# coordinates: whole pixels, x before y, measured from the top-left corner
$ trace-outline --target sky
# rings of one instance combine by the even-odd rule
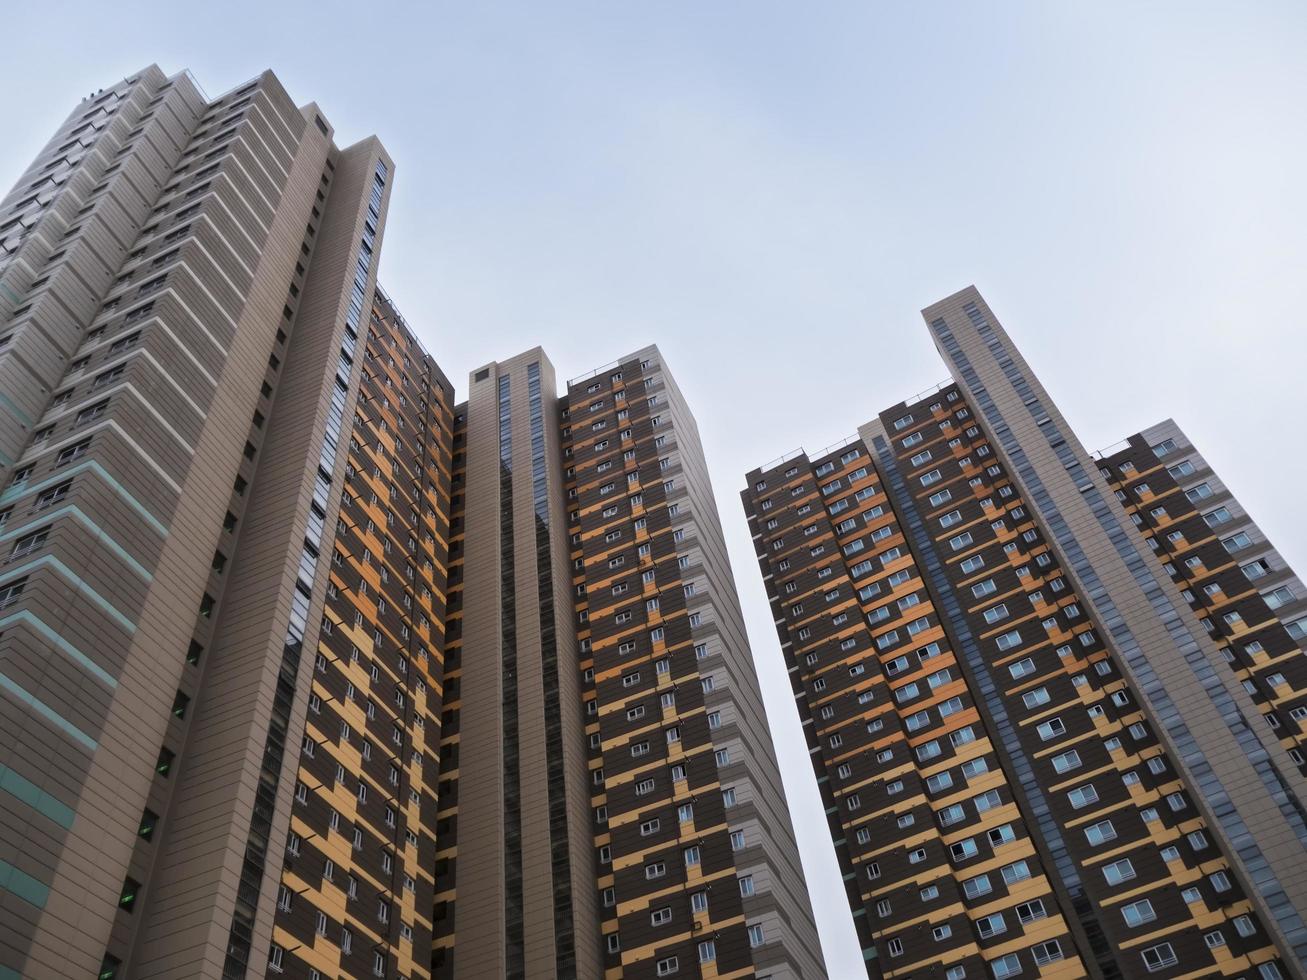
[[[169,72],[188,67],[214,96],[271,67],[297,102],[317,101],[343,144],[376,132],[398,163],[380,269],[383,284],[462,393],[469,368],[541,343],[564,379],[657,342],[700,424],[832,977],[861,976],[860,956],[738,496],[746,471],[801,445],[815,453],[889,406],[947,377],[917,311],[967,284],[976,284],[1089,448],[1104,447],[1169,415],[1177,420],[1293,566],[1307,572],[1307,525],[1297,507],[1307,476],[1301,421],[1307,413],[1307,125],[1307,5],[1297,2],[898,3],[638,2],[551,3],[52,3],[14,6],[4,14],[12,44],[0,66],[5,119],[0,185],[14,181],[79,98],[154,61]]]

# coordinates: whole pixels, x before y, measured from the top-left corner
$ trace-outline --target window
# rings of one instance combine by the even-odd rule
[[[1107,865],[1103,869],[1104,877],[1109,885],[1117,885],[1137,877],[1130,859],[1122,859]]]
[[[661,959],[656,962],[656,974],[659,978],[673,975],[679,971],[678,958],[674,956]]]
[[[1051,697],[1046,687],[1041,687],[1023,694],[1023,702],[1026,708],[1033,708],[1050,703]]]
[[[1268,593],[1263,593],[1263,598],[1270,609],[1274,610],[1294,599],[1294,595],[1290,588],[1286,587],[1280,587]]]
[[[1150,901],[1145,899],[1127,905],[1122,908],[1122,915],[1128,927],[1136,927],[1155,920],[1157,915]]]
[[[1098,793],[1091,784],[1081,787],[1079,787],[1068,793],[1068,800],[1073,808],[1078,809],[1082,808],[1096,802],[1099,798]]]
[[[1162,943],[1143,950],[1142,955],[1143,962],[1148,972],[1154,972],[1176,964],[1178,959],[1170,943]]]
[[[1257,559],[1240,567],[1246,577],[1250,580],[1255,580],[1268,575],[1271,569],[1268,562],[1264,559]]]
[[[91,438],[87,438],[64,448],[58,454],[55,461],[55,466],[60,466],[65,465],[83,456],[88,452],[91,441]]]
[[[962,883],[964,895],[969,899],[975,899],[988,894],[992,891],[992,885],[987,874],[983,874],[967,880]]]
[[[1229,552],[1234,552],[1242,549],[1251,546],[1252,542],[1250,536],[1245,532],[1240,532],[1232,536],[1221,540],[1221,545]],[[1163,944],[1169,949],[1169,944]]]
[[[999,636],[996,641],[999,651],[1007,651],[1020,645],[1021,641],[1021,635],[1019,630],[1012,630]]]
[[[700,964],[715,961],[716,957],[715,943],[710,940],[698,943],[698,956]]]
[[[672,918],[672,911],[670,907],[664,907],[654,910],[650,915],[651,925],[656,926],[660,926],[671,922]]]
[[[749,941],[752,948],[756,948],[764,945],[765,941],[764,929],[761,923],[749,925],[748,930]]]
[[[1002,800],[1000,792],[997,789],[988,791],[972,799],[978,814],[998,806],[1001,805]]]
[[[1007,927],[1002,913],[995,913],[977,920],[976,925],[977,932],[982,940],[1006,932]]]
[[[96,420],[105,414],[109,403],[108,398],[93,405],[80,410],[75,419],[74,425],[79,426]]]
[[[19,579],[0,585],[0,611],[18,601],[26,587],[27,577]]]
[[[1032,952],[1037,965],[1042,966],[1051,962],[1063,959],[1064,955],[1057,940],[1049,940],[1032,947]]]
[[[1091,825],[1084,830],[1090,845],[1097,846],[1115,839],[1118,835],[1111,820],[1107,819]]]
[[[1080,767],[1082,763],[1077,750],[1070,750],[1053,757],[1052,762],[1055,771],[1059,774],[1065,773]]]
[[[966,839],[955,843],[950,846],[950,851],[952,858],[956,861],[960,861],[969,859],[975,856],[978,852],[978,848],[973,837]]]
[[[1036,730],[1042,740],[1047,742],[1051,738],[1056,738],[1067,733],[1067,725],[1063,720],[1054,718],[1042,722]]]
[[[1213,528],[1228,522],[1233,519],[1231,513],[1227,507],[1222,506],[1214,510],[1203,515],[1204,519],[1208,526]]]
[[[1015,909],[1018,918],[1021,923],[1026,924],[1046,917],[1047,913],[1042,901],[1037,899],[1032,901],[1018,905]]]
[[[996,848],[1015,840],[1015,833],[1011,824],[1005,824],[988,831],[988,838],[991,844]]]
[[[989,771],[988,765],[986,759],[982,757],[976,759],[970,760],[961,766],[961,772],[963,776],[969,780],[979,775]]]
[[[1010,675],[1014,679],[1018,679],[1029,674],[1034,673],[1036,668],[1033,659],[1028,657],[1008,666]]]
[[[118,907],[130,913],[132,911],[140,889],[140,883],[129,877],[124,882],[118,902]]]

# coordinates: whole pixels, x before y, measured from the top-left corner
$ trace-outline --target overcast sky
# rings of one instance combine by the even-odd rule
[[[1169,415],[1176,418],[1292,564],[1307,572],[1304,311],[1307,306],[1307,5],[1301,3],[900,3],[629,2],[493,4],[283,3],[230,1],[219,4],[9,4],[0,81],[5,113],[0,185],[9,186],[80,97],[148,64],[191,69],[212,96],[272,67],[298,102],[318,101],[343,143],[376,132],[398,163],[381,268],[383,283],[462,393],[469,367],[542,343],[564,379],[656,341],[684,390],[702,429],[832,976],[857,977],[862,965],[737,494],[747,470],[800,445],[816,452],[890,405],[946,377],[917,310],[971,282],[977,285],[1089,447],[1102,447]]]

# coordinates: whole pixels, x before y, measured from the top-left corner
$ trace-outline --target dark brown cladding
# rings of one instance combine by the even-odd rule
[[[950,383],[923,399],[894,407],[860,430],[860,439],[812,460],[800,453],[748,474],[744,503],[870,975],[893,976],[927,967],[953,979],[981,969],[996,977],[1056,968],[1106,976],[1257,975],[1274,980],[1294,969],[1269,932],[1248,871],[1174,757],[1107,635],[1030,500],[1032,491],[991,441],[991,424],[967,390]],[[1103,470],[1167,567],[1188,567],[1176,580],[1205,591],[1204,614],[1225,624],[1211,633],[1253,644],[1234,664],[1244,687],[1261,690],[1269,722],[1292,754],[1298,751],[1302,652],[1293,641],[1301,586],[1234,504],[1226,516],[1218,486],[1205,519],[1182,506],[1186,496],[1155,459],[1151,445],[1159,445],[1193,501],[1210,493],[1199,458],[1169,422],[1105,461]],[[917,786],[924,775],[925,813],[948,847],[940,861],[919,846],[921,821],[893,822],[871,842],[885,853],[917,855],[887,878],[884,860],[870,889],[856,828],[868,794],[856,761],[869,751],[856,726],[883,717],[901,724]],[[989,776],[1001,776],[997,797],[958,790],[956,772],[939,782],[957,745],[939,737],[962,710],[975,713],[971,731],[988,746]],[[937,621],[959,694],[925,692],[912,657]],[[1031,916],[1025,886],[984,850],[987,843],[1001,854],[1025,845],[1042,912],[1058,917],[1056,935]],[[887,592],[886,553],[915,575]],[[994,836],[986,804],[1003,803],[1011,817]],[[974,296],[967,314],[980,325],[973,290],[935,308],[948,311]],[[1118,470],[1125,458],[1146,459],[1147,474]],[[913,793],[913,780],[886,774],[899,793]],[[942,352],[956,356],[947,332],[938,328]],[[927,880],[939,876],[941,912]],[[882,720],[875,736],[890,741],[890,724]],[[914,943],[924,930],[936,943]],[[1216,539],[1245,533],[1224,547]]]
[[[432,977],[436,980],[452,980],[456,964],[457,882],[459,823],[459,793],[462,693],[462,605],[465,557],[466,429],[466,404],[455,406],[452,428],[451,482],[447,619],[444,636],[445,640],[443,706],[440,726],[438,808],[435,820],[437,847],[434,875],[433,944],[431,961]]]
[[[821,970],[811,918],[796,861],[768,732],[759,726],[756,685],[725,565],[720,564],[723,548],[694,423],[654,347],[571,384],[563,415],[579,627],[578,637],[588,713],[599,882],[609,976],[660,976],[703,968],[722,976],[815,976]]]
[[[1165,422],[1146,433],[1133,434],[1122,448],[1097,456],[1101,473],[1217,644],[1232,671],[1246,689],[1300,771],[1307,773],[1304,747],[1307,718],[1307,657],[1301,656],[1301,643],[1307,635],[1307,590],[1257,528],[1221,480],[1173,422]]]
[[[649,362],[634,361],[582,386],[571,385],[565,407],[564,454],[570,460],[573,553],[577,555],[581,653],[591,734],[600,888],[605,915],[606,969],[623,973],[673,957],[688,964],[699,963],[698,942],[712,941],[718,970],[729,974],[751,966],[716,768],[665,485],[653,419],[665,410],[651,407],[641,371]],[[666,923],[651,925],[653,913],[667,907]],[[708,903],[708,887],[722,879],[731,887],[717,887]],[[692,864],[686,852],[698,853]]]
[[[1209,946],[1209,906],[1222,908],[1227,919],[1248,916],[1246,929],[1232,931],[1223,948],[1258,961],[1275,953],[1210,829],[1194,808],[1184,784],[1139,707],[1139,692],[1127,681],[1086,614],[1085,606],[968,407],[947,413],[949,387],[940,400],[883,413],[880,421],[891,449],[976,650],[982,689],[992,686],[997,697],[990,714],[1008,719],[1010,755],[1036,813],[1049,815],[1039,830],[1055,861],[1062,860],[1059,879],[1079,917],[1090,946],[1089,953],[1105,973],[1138,971],[1123,952],[1163,936],[1186,965],[1217,966],[1220,961]],[[915,412],[917,420],[896,431],[894,425]],[[1143,901],[1164,927],[1151,925]]]
[[[1068,931],[1065,901],[1056,896],[1020,808],[1018,794],[937,611],[936,601],[866,444],[860,438],[813,461],[802,455],[748,475],[745,504],[795,693],[870,975],[888,975],[925,969],[960,976],[981,966],[990,950],[1010,947],[1016,936],[1040,950],[1043,962],[1061,962],[1084,975]]]

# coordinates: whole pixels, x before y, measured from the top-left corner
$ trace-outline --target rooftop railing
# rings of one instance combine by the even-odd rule
[[[1130,443],[1128,439],[1124,439],[1106,448],[1094,451],[1091,455],[1095,460],[1101,460],[1109,456],[1113,455],[1129,447]]]
[[[620,367],[622,361],[619,359],[600,366],[567,381],[569,387],[589,380],[604,372]]]

